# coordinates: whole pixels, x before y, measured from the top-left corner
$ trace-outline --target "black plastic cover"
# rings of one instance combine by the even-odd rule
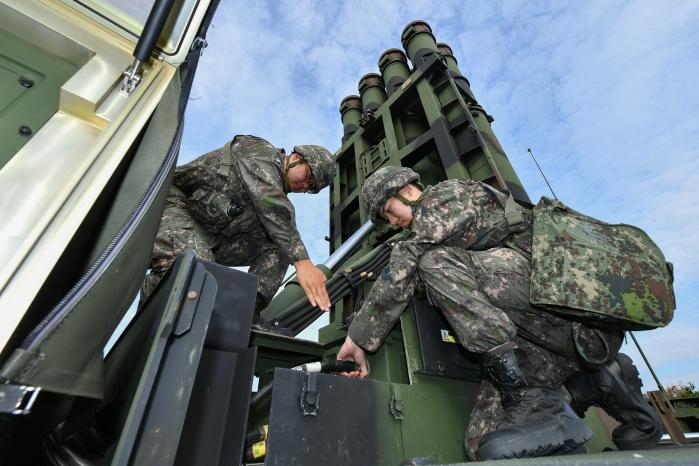
[[[457,337],[439,309],[422,300],[414,300],[415,313],[423,365],[422,373],[466,380],[478,380],[480,376],[480,365],[476,355],[465,350],[459,342]]]

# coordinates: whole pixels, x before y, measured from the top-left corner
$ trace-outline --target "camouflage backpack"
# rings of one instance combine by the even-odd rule
[[[581,214],[558,201],[543,197],[534,210],[530,302],[567,318],[598,326],[602,325],[623,330],[642,330],[663,327],[671,321],[675,307],[672,268],[656,244],[640,228],[623,224],[612,225]]]

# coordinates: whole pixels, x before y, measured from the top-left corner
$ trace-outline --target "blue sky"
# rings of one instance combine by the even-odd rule
[[[674,321],[666,329],[635,333],[664,385],[686,380],[699,384],[695,339],[699,338],[699,206],[699,91],[699,2],[634,1],[539,2],[377,1],[223,1],[214,19],[192,91],[180,161],[185,162],[224,143],[236,134],[255,134],[289,150],[296,144],[321,144],[334,153],[339,147],[342,130],[338,110],[342,97],[357,93],[357,80],[367,72],[378,72],[377,59],[386,48],[400,47],[400,32],[410,20],[426,19],[439,41],[449,43],[479,102],[495,117],[493,128],[533,200],[549,192],[525,149],[531,147],[559,197],[571,207],[611,223],[630,223],[645,229],[675,265],[677,308]],[[316,196],[293,195],[299,229],[315,263],[327,258],[328,199],[327,190]],[[638,364],[647,390],[655,387],[637,352],[630,346],[624,348]]]

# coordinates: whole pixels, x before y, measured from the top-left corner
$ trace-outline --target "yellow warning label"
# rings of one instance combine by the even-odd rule
[[[453,343],[457,343],[456,339],[455,338],[451,333],[450,331],[444,329],[440,329],[442,339],[444,342]]]
[[[257,459],[262,457],[265,456],[266,452],[266,441],[262,441],[257,443],[253,444],[252,448],[253,458]]]

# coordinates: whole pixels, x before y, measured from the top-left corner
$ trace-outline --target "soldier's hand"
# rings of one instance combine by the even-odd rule
[[[330,311],[330,301],[325,284],[326,278],[323,272],[319,269],[308,259],[293,263],[296,269],[296,273],[299,283],[309,300],[312,306],[318,307],[324,311]]]
[[[342,375],[355,378],[358,377],[363,379],[368,376],[368,366],[365,357],[365,353],[363,349],[354,343],[352,339],[348,335],[343,345],[338,353],[337,358],[339,360],[350,360],[358,364],[360,369],[359,371],[343,372]]]

